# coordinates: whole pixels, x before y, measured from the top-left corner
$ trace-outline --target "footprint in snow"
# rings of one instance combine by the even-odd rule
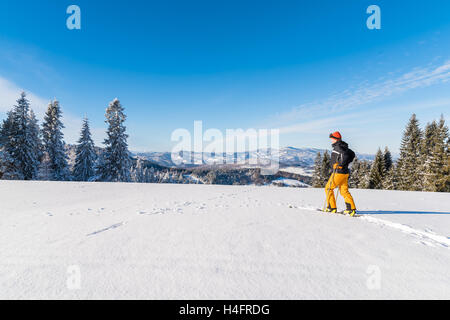
[[[98,230],[91,233],[86,236],[90,236],[98,234],[109,230],[115,229],[123,225],[125,223],[123,222],[119,222],[121,223],[117,223],[103,229]]]

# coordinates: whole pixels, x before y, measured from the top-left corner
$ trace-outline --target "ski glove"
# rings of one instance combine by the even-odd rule
[[[342,169],[343,167],[338,163],[336,163],[333,165],[333,169]]]

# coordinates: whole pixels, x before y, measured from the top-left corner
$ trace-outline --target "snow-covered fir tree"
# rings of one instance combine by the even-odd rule
[[[450,137],[446,142],[446,149],[444,165],[442,171],[442,177],[439,181],[439,185],[442,187],[442,191],[445,192],[450,192]]]
[[[208,172],[205,178],[207,184],[216,184],[217,178],[217,172],[216,170],[212,170]]]
[[[382,184],[382,188],[386,190],[397,190],[398,186],[398,180],[397,171],[395,167],[395,164],[392,164],[390,168],[386,173],[385,177],[383,180]]]
[[[426,127],[424,135],[423,152],[423,158],[424,158],[422,171],[423,175],[423,191],[446,191],[446,186],[448,179],[450,179],[446,173],[446,164],[448,161],[448,146],[447,142],[449,137],[448,132],[448,127],[444,124],[446,123],[442,115],[439,124],[434,121]]]
[[[104,142],[105,146],[105,150],[103,156],[103,164],[100,168],[99,176],[102,181],[127,182],[131,181],[130,171],[131,167],[131,162],[128,149],[126,129],[124,125],[126,118],[123,107],[121,106],[120,102],[116,97],[109,105],[106,111],[106,123],[108,124],[107,137]]]
[[[162,183],[173,183],[173,177],[170,171],[168,169],[164,174],[162,178]]]
[[[314,162],[314,169],[312,179],[312,187],[316,188],[320,188],[323,187],[322,182],[321,176],[322,168],[322,156],[320,152],[318,152]]]
[[[365,160],[361,161],[360,160],[359,177],[359,184],[358,188],[365,189],[367,189],[369,186],[369,180],[371,168],[371,165],[369,161]]]
[[[403,134],[400,149],[400,157],[397,165],[399,181],[399,188],[403,190],[421,190],[422,186],[421,175],[422,164],[421,151],[422,133],[419,127],[419,123],[414,113],[410,119]]]
[[[351,164],[349,179],[349,187],[352,188],[359,188],[360,186],[360,171],[361,167],[360,166],[360,162],[356,156]]]
[[[145,168],[144,171],[144,175],[147,182],[151,183],[156,182],[155,169],[152,167],[148,168]]]
[[[64,126],[61,120],[62,116],[62,112],[58,101],[56,99],[48,105],[48,108],[45,114],[42,132],[44,147],[47,156],[49,172],[48,173],[47,179],[57,181],[63,181],[71,179],[67,161],[68,158],[65,151],[65,143],[64,143],[62,130]]]
[[[257,169],[252,175],[252,181],[254,181],[255,185],[263,185],[263,180],[261,176],[261,169]],[[179,179],[180,183],[190,183],[190,181],[185,179],[184,175],[181,173],[180,172]],[[198,180],[195,182],[198,183]]]
[[[391,168],[393,164],[392,155],[390,151],[387,146],[386,146],[383,153],[385,168],[385,169],[387,173]]]
[[[368,182],[368,188],[371,189],[382,189],[382,183],[384,178],[386,174],[385,158],[381,149],[378,149],[370,170]]]
[[[434,145],[436,142],[436,136],[438,133],[438,126],[435,120],[430,123],[427,123],[423,132],[423,137],[421,145],[421,152],[423,157],[425,158],[432,152]]]
[[[449,129],[445,122],[444,117],[442,114],[440,120],[438,124],[438,129],[439,137],[436,154],[439,159],[439,163],[442,164],[442,170],[439,172],[441,173],[437,178],[437,191],[446,192],[450,192],[450,169],[448,166],[450,163],[450,151],[449,147],[450,141]]]
[[[15,165],[14,160],[9,151],[10,151],[11,145],[10,147],[12,129],[13,127],[13,114],[12,110],[7,112],[7,118],[3,120],[0,132],[0,175],[1,179],[9,180],[16,179],[24,179],[19,173]]]
[[[441,154],[444,159],[442,168],[441,175],[438,179],[438,187],[439,191],[444,192],[450,192],[450,141],[449,128],[445,125],[444,116],[442,115],[439,123],[440,133],[443,140],[444,150]]]
[[[30,107],[30,104],[23,91],[12,111],[8,113],[7,119],[3,123],[1,132],[2,154],[2,170],[4,179],[20,179],[29,180],[36,179],[41,155],[41,146],[37,121]]]
[[[437,150],[436,145],[438,142],[439,137],[438,128],[436,121],[432,121],[431,123],[427,123],[423,132],[423,137],[421,145],[421,168],[420,172],[422,181],[422,191],[436,191],[436,185],[437,179],[441,169],[438,159],[435,153]]]
[[[177,182],[181,184],[186,183],[184,176],[181,172],[178,175]],[[258,174],[255,175],[257,176],[253,175],[253,179],[257,179],[256,180],[252,180],[256,183],[258,182],[257,178],[261,176]]]
[[[153,168],[147,168],[145,164],[145,160],[139,157],[138,157],[135,163],[132,167],[130,172],[131,180],[131,181],[139,183],[148,183],[153,182],[153,178],[152,174],[153,172]]]
[[[88,119],[84,118],[80,135],[76,149],[76,155],[75,162],[72,175],[74,180],[79,181],[89,181],[93,179],[95,175],[95,168],[97,156],[95,150],[93,141],[91,135]]]
[[[40,163],[42,159],[43,155],[44,147],[42,141],[42,132],[39,125],[39,121],[38,121],[34,112],[31,108],[30,110],[29,118],[30,134],[30,139],[33,143],[34,148],[36,157],[38,159],[38,163]]]
[[[325,186],[328,181],[330,177],[332,172],[331,159],[330,155],[329,154],[326,150],[322,158],[321,173],[320,178],[322,182],[322,186]]]
[[[100,150],[97,156],[97,160],[95,166],[95,175],[92,180],[95,181],[102,181],[101,178],[101,174],[103,169],[105,165],[105,160],[104,156],[105,152],[104,149],[100,149]]]
[[[312,183],[311,181],[313,187],[321,188],[325,186],[329,179],[332,173],[331,160],[329,153],[326,150],[322,156],[319,151],[315,159],[312,179]]]
[[[0,148],[4,148],[8,142],[9,141],[10,133],[12,132],[13,122],[13,114],[12,110],[11,110],[7,112],[7,116],[2,122],[0,130]]]

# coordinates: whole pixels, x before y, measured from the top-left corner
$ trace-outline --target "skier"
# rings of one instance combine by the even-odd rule
[[[337,186],[344,199],[346,204],[346,210],[342,213],[354,216],[356,213],[356,207],[353,198],[348,189],[349,170],[348,165],[355,159],[355,154],[352,150],[348,148],[348,144],[342,140],[342,135],[338,131],[330,134],[330,137],[333,149],[331,156],[331,163],[333,167],[333,172],[325,188],[326,194],[326,207],[325,211],[328,212],[337,213],[336,200],[334,194],[334,190]]]

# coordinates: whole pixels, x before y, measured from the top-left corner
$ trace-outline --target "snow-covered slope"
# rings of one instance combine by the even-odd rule
[[[279,178],[272,181],[272,185],[284,186],[289,187],[309,187],[311,186],[300,181],[293,179],[283,178]]]
[[[313,168],[309,167],[303,168],[305,167],[286,167],[284,168],[280,168],[279,171],[284,172],[292,173],[301,175],[306,176],[312,176],[314,171]]]
[[[352,190],[361,213],[370,213],[358,218],[321,213],[312,209],[322,205],[323,191],[318,189],[234,186],[99,183],[13,182],[0,181],[0,298],[77,298],[220,299],[309,299],[450,298],[450,194],[360,190]]]

